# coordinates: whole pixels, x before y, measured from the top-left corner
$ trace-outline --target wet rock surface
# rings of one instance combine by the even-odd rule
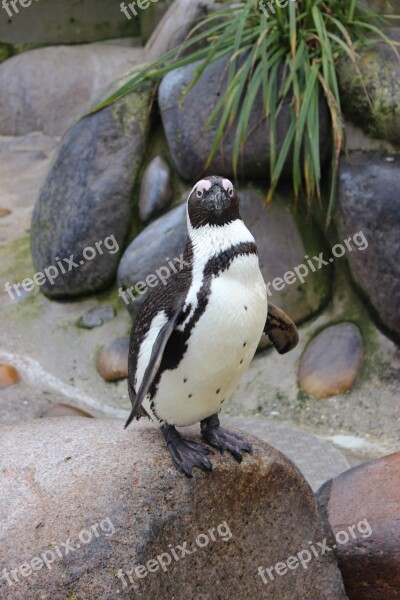
[[[282,599],[293,598],[293,589],[299,599],[324,597],[334,600],[346,599],[341,578],[332,552],[307,563],[305,569],[297,558],[288,568],[279,564],[265,584],[258,572],[259,565],[267,569],[309,547],[309,540],[322,541],[327,535],[311,490],[296,468],[281,454],[256,438],[251,439],[255,451],[239,465],[228,455],[213,454],[214,473],[196,472],[190,482],[173,467],[162,437],[154,427],[139,423],[124,432],[121,420],[62,418],[1,427],[0,448],[5,458],[0,476],[3,492],[0,513],[7,525],[1,532],[2,557],[8,573],[15,567],[18,582],[3,577],[0,583],[2,595],[12,592],[14,600],[24,600],[47,594],[56,600],[75,595],[81,599],[144,598],[214,596],[216,577],[220,582],[217,595],[222,600],[232,598],[232,590],[241,597]],[[190,552],[176,562],[171,552],[185,542]],[[156,557],[169,552],[171,561],[163,571]],[[51,569],[33,559],[46,553]],[[190,428],[185,435],[198,439],[198,432]],[[65,556],[65,540],[73,549]],[[134,569],[143,565],[137,577]],[[214,542],[209,532],[213,528]]]
[[[364,347],[360,330],[352,323],[342,323],[325,329],[316,336],[307,347],[301,358],[299,369],[299,385],[306,394],[319,398],[323,398],[343,393],[349,390],[356,380],[364,358]]]
[[[364,464],[343,473],[323,486],[318,494],[318,501],[335,534],[339,531],[347,530],[349,540],[343,534],[337,548],[338,562],[344,579],[347,595],[350,600],[380,600],[384,598],[398,598],[400,591],[400,525],[398,515],[398,509],[400,502],[400,489],[398,484],[400,477],[400,453],[395,453],[372,462]],[[355,536],[350,534],[348,527],[353,527]]]
[[[400,319],[398,307],[400,303],[400,263],[398,259],[400,252],[400,201],[398,192],[400,169],[400,157],[392,157],[388,160],[377,154],[355,154],[347,159],[342,157],[340,164],[338,204],[338,227],[343,239],[361,230],[369,246],[361,252],[350,252],[347,256],[354,279],[364,292],[380,321],[396,339],[400,340]]]
[[[122,338],[118,338],[107,344],[101,349],[96,359],[96,367],[101,376],[107,381],[112,381],[127,377],[128,373],[128,363],[129,337],[124,337]]]
[[[11,58],[0,66],[0,135],[24,135],[33,131],[41,131],[49,135],[56,136],[62,135],[81,114],[87,104],[94,100],[101,90],[120,75],[142,60],[142,50],[102,44],[89,44],[74,46],[60,46],[36,49]]]

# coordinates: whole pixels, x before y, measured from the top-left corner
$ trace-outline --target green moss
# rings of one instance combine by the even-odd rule
[[[25,235],[4,244],[0,245],[0,253],[1,277],[12,283],[20,282],[24,279],[32,276],[35,272],[32,260],[30,246],[30,235]]]
[[[12,46],[9,44],[0,43],[0,63],[1,63],[7,59],[12,56],[13,52]]]

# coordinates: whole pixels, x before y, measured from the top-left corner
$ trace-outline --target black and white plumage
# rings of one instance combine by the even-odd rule
[[[183,257],[183,268],[171,276],[164,285],[160,284],[152,289],[142,306],[133,325],[130,339],[128,387],[133,408],[126,427],[135,416],[147,415],[161,428],[175,463],[189,476],[194,465],[211,471],[212,466],[207,456],[209,451],[204,446],[183,440],[175,428],[200,422],[203,437],[211,446],[229,450],[238,461],[243,460],[242,451],[252,452],[251,446],[243,438],[220,427],[218,417],[223,402],[233,393],[254,355],[263,330],[282,354],[297,345],[298,337],[295,325],[280,309],[268,304],[265,284],[260,270],[255,240],[240,217],[238,197],[230,181],[220,176],[205,177],[193,187],[187,202],[188,237]]]

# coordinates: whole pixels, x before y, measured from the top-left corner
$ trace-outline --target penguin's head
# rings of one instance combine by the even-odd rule
[[[207,225],[222,226],[240,218],[238,197],[230,180],[220,176],[209,176],[198,181],[193,188],[188,198],[188,214],[192,228],[197,228]]]

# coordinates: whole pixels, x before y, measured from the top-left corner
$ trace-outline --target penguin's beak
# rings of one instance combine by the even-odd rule
[[[210,192],[207,197],[207,209],[211,212],[221,215],[225,209],[229,207],[230,200],[229,196],[226,191],[218,186],[214,186]]]

